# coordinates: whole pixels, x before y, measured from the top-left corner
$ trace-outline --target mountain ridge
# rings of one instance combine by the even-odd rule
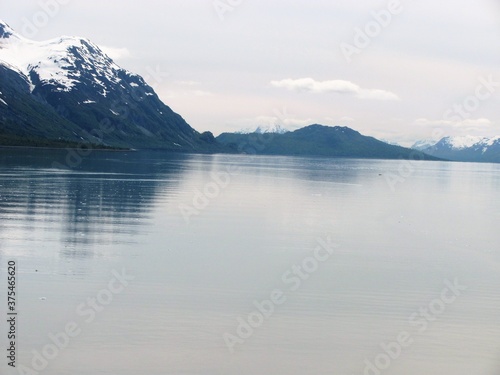
[[[216,143],[211,142],[209,134],[202,135],[194,129],[179,115],[161,101],[150,85],[141,77],[120,67],[95,44],[85,38],[64,36],[40,42],[27,39],[17,34],[5,23],[0,21],[0,92],[9,91],[17,101],[21,99],[37,110],[37,122],[32,117],[34,111],[25,112],[19,103],[9,103],[9,98],[1,93],[0,118],[4,124],[0,130],[0,136],[15,138],[23,137],[48,139],[62,141],[101,144],[106,146],[144,148],[158,148],[176,151],[201,152],[214,152],[222,150]],[[55,126],[50,121],[57,122],[61,132],[58,137],[51,129]],[[28,84],[28,90],[19,83],[21,78]],[[96,129],[107,128],[95,137]],[[19,75],[16,83],[12,86],[15,74]],[[34,123],[39,123],[38,129],[34,129]]]
[[[434,160],[441,158],[456,160],[454,155],[425,147],[425,151],[430,156],[365,136],[348,127],[314,124],[290,132],[279,126],[258,127],[252,132],[224,133],[215,138],[211,132],[199,133],[160,99],[152,87],[140,76],[120,67],[96,44],[86,38],[71,36],[63,36],[45,41],[32,41],[18,34],[8,25],[0,20],[0,145],[63,145],[88,144],[106,148],[143,148],[202,153],[229,152],[248,152],[244,148],[255,147],[254,153],[285,155],[313,155],[339,157],[396,158],[411,158],[418,154],[418,158]],[[489,154],[483,145],[483,154]]]
[[[466,135],[468,136],[450,136],[444,137],[437,141],[430,142],[424,141],[417,142],[411,147],[426,153],[438,157],[456,161],[471,162],[489,162],[500,163],[500,136],[488,137]]]
[[[329,126],[317,124],[313,124],[293,131],[282,133],[252,133],[248,134],[234,133],[222,133],[216,139],[236,152],[269,155],[321,156],[332,157],[345,157],[368,158],[395,159],[440,160],[438,158],[424,154],[422,152],[388,144],[369,136],[365,136],[353,129],[343,126]]]

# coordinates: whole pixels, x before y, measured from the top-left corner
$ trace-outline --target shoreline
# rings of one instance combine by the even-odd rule
[[[83,147],[77,147],[71,146],[61,147],[39,146],[14,146],[0,145],[0,149],[22,149],[45,150],[77,150]],[[133,151],[137,151],[137,149],[123,149],[105,148],[89,147],[85,147],[86,150],[99,151],[125,152]]]

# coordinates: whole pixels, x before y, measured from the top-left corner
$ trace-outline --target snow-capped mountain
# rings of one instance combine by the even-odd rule
[[[18,34],[6,24],[0,21],[0,135],[6,136],[43,139],[59,139],[100,143],[107,145],[129,147],[162,148],[178,150],[204,151],[215,146],[207,135],[203,137],[160,100],[152,88],[139,76],[121,68],[96,45],[87,39],[66,36],[42,42],[29,40]]]
[[[115,84],[119,82],[118,75],[120,68],[93,43],[85,39],[65,36],[60,38],[42,42],[31,41],[15,33],[8,25],[0,23],[2,29],[2,38],[0,42],[0,59],[8,63],[29,78],[33,85],[32,89],[41,84],[51,84],[57,86],[58,91],[70,91],[85,77],[83,73],[92,71],[91,75],[93,83],[102,87],[105,94],[105,85],[104,80]]]
[[[380,138],[379,139],[379,140],[390,145],[397,146],[401,147],[401,146],[398,142],[389,140],[388,139]]]
[[[441,139],[433,144],[425,144],[425,141],[417,142],[412,148],[416,149],[437,157],[451,160],[462,161],[487,162],[500,162],[500,136],[492,137],[468,136],[449,136]]]
[[[436,144],[438,142],[435,140],[430,140],[426,139],[424,140],[420,140],[415,142],[411,147],[413,149],[421,151],[426,149]]]
[[[238,134],[249,134],[253,133],[264,134],[268,133],[283,134],[289,132],[289,130],[278,124],[274,125],[257,126],[256,128],[249,128],[241,130],[236,132]]]

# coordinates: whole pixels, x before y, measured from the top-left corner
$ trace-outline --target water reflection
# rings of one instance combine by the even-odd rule
[[[63,150],[49,151],[32,150],[28,153],[23,150],[0,150],[0,234],[2,247],[26,247],[35,242],[60,246],[62,257],[93,258],[95,246],[135,242],[135,237],[139,234],[145,234],[144,228],[150,224],[150,216],[156,199],[173,190],[181,178],[184,163],[188,161],[190,156],[170,155],[159,153],[132,152],[119,154],[112,152],[95,152],[83,160],[81,164],[73,168],[51,168],[54,161],[63,164],[67,152]]]
[[[0,151],[0,259],[21,257],[23,289],[23,364],[29,364],[33,352],[47,343],[48,333],[61,330],[68,321],[77,320],[85,330],[50,366],[53,375],[126,374],[294,374],[362,374],[364,358],[372,358],[380,352],[380,343],[392,341],[400,331],[412,331],[416,344],[383,373],[413,375],[450,373],[468,375],[478,363],[487,367],[495,363],[498,346],[500,268],[496,224],[500,211],[498,166],[443,163],[423,163],[393,191],[387,183],[385,172],[398,173],[400,161],[346,160],[338,159],[204,155],[173,155],[151,152],[117,153],[96,151],[75,168],[51,168],[54,161],[64,162],[65,151],[4,151]],[[286,291],[288,300],[231,356],[221,336],[226,332],[235,332],[238,317],[245,317],[276,288]],[[124,268],[136,278],[90,325],[85,324],[74,308],[108,284],[112,270]],[[468,286],[467,292],[443,313],[424,336],[408,324],[408,316],[438,297],[447,278]],[[329,235],[341,247],[293,292],[281,276],[310,255],[317,238]],[[193,205],[193,197],[215,181],[213,175],[235,169],[229,183],[219,183],[219,194],[213,194],[205,207],[186,224],[179,210],[180,204]]]

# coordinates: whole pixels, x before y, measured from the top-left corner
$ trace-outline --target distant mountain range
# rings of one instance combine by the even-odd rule
[[[454,137],[445,137],[438,141],[420,141],[415,143],[411,148],[421,151],[425,153],[439,158],[457,161],[476,162],[492,162],[496,163],[500,162],[500,136],[494,137],[462,136],[456,136]]]
[[[442,159],[469,161],[500,161],[500,137],[487,139],[471,138],[463,139],[447,137],[434,144],[418,143],[412,150],[365,136],[348,127],[312,125],[291,132],[281,127],[257,127],[252,131],[236,133],[223,133],[215,139],[211,132],[200,133],[191,127],[182,117],[161,101],[153,89],[143,78],[120,67],[97,46],[87,39],[66,36],[43,42],[29,40],[18,34],[6,24],[0,21],[0,145],[43,146],[65,147],[91,143],[94,147],[163,149],[171,151],[214,153],[220,152],[237,153],[241,152],[274,155],[309,155],[339,157],[380,158],[393,159],[397,158]]]
[[[333,127],[315,124],[291,132],[271,133],[265,133],[257,132],[244,134],[238,133],[223,133],[215,139],[230,148],[235,152],[271,155],[284,155],[340,157],[395,159],[401,158],[408,159],[437,160],[437,158],[423,153],[419,151],[387,144],[372,137],[365,136],[350,128],[338,126]]]
[[[221,149],[210,133],[200,134],[186,123],[183,118],[162,102],[152,88],[139,76],[119,67],[96,45],[86,39],[74,37],[63,37],[43,42],[31,41],[17,34],[6,24],[0,21],[0,143],[14,145],[48,145],[71,142],[78,143],[90,143],[116,147],[157,148],[180,151],[203,152],[215,152]]]

